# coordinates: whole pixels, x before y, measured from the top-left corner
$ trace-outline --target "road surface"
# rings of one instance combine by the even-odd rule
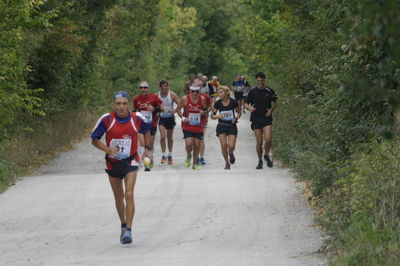
[[[248,116],[240,120],[236,155],[237,161],[230,170],[224,170],[224,164],[215,132],[216,121],[211,121],[205,136],[207,164],[199,171],[183,168],[184,149],[180,124],[175,131],[174,165],[159,165],[160,150],[157,138],[155,151],[156,165],[152,172],[139,171],[135,194],[136,212],[134,221],[132,245],[120,245],[119,240],[120,226],[107,177],[104,172],[104,162],[102,152],[93,148],[88,138],[76,145],[75,149],[61,154],[46,166],[19,181],[0,196],[0,265],[7,265],[301,265],[325,265],[327,260],[316,252],[322,244],[322,236],[318,227],[314,226],[313,215],[301,192],[301,185],[290,174],[288,170],[277,167],[256,170],[255,140],[249,127]]]

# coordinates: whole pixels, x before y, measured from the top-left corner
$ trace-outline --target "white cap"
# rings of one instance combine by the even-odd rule
[[[200,90],[200,87],[190,87],[190,88],[191,91],[195,91]]]
[[[149,84],[145,81],[144,81],[140,83],[139,87],[149,87]]]

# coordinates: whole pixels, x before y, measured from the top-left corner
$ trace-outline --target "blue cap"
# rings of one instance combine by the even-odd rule
[[[115,92],[112,97],[113,100],[119,97],[127,98],[129,100],[130,98],[128,93],[124,91],[117,91],[119,92]]]

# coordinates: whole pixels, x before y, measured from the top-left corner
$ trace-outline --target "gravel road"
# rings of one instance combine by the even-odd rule
[[[237,161],[230,171],[223,169],[224,164],[215,132],[216,121],[211,121],[205,135],[207,164],[199,171],[183,169],[184,151],[182,133],[179,124],[175,131],[174,165],[159,165],[160,150],[157,138],[155,156],[157,164],[151,172],[139,171],[135,193],[136,210],[133,232],[133,244],[122,246],[119,242],[119,223],[107,177],[104,171],[104,161],[102,152],[95,149],[88,138],[76,145],[74,149],[61,154],[46,166],[36,170],[31,176],[24,177],[0,196],[0,265],[7,265],[301,265],[325,265],[327,260],[316,252],[322,244],[321,230],[314,225],[313,214],[301,192],[301,185],[291,175],[287,169],[276,167],[256,171],[255,141],[246,115],[239,123],[239,133],[236,153]]]

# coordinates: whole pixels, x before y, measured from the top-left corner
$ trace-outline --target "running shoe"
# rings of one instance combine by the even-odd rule
[[[233,153],[233,152],[229,154],[229,160],[231,164],[234,164],[235,162],[235,157]]]
[[[200,170],[201,169],[199,164],[197,162],[195,165],[194,163],[192,169],[195,170]]]
[[[162,155],[161,164],[166,164],[168,162],[167,157],[163,156]]]
[[[272,166],[273,168],[273,163],[269,156],[266,154],[264,156],[264,160],[266,160],[267,164],[267,166],[271,168]]]
[[[184,167],[186,168],[190,167],[191,161],[190,157],[189,159],[188,157],[184,162]]]
[[[169,165],[173,165],[171,164],[173,163],[172,156],[168,156],[168,160],[167,161]]]
[[[144,171],[151,171],[149,167],[145,167]]]
[[[125,227],[124,226],[121,230],[121,234],[120,239],[121,244],[128,244],[132,243],[132,240],[131,231],[129,230]]]
[[[199,160],[199,164],[204,165],[206,164],[206,162],[204,158],[202,156]]]
[[[226,170],[230,170],[230,165],[231,164],[227,163],[226,162],[224,170],[225,169]]]
[[[260,159],[256,168],[257,169],[262,169],[263,167],[263,161],[261,160]]]

